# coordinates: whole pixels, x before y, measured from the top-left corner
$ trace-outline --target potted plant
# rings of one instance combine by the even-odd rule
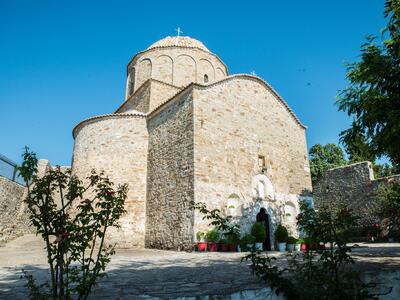
[[[243,251],[249,251],[253,248],[255,240],[254,236],[253,236],[250,234],[245,234],[240,240],[240,250]]]
[[[301,243],[301,245],[300,249],[302,252],[306,252],[310,250],[310,246],[312,242],[313,241],[309,238],[308,237],[304,237],[299,239]]]
[[[283,252],[286,250],[286,242],[288,238],[288,232],[286,228],[281,224],[279,224],[275,232],[275,239],[277,243],[278,249],[278,251]]]
[[[289,236],[287,240],[287,250],[291,252],[294,251],[297,240],[297,239],[291,236]]]
[[[294,250],[298,252],[299,251],[301,250],[301,246],[302,240],[303,239],[299,238],[297,239],[296,240],[296,244],[295,242]]]
[[[237,250],[237,247],[240,241],[240,235],[238,231],[232,231],[234,232],[230,232],[226,235],[227,249],[228,247],[227,251],[234,252],[238,251]]]
[[[255,241],[255,249],[258,250],[263,250],[263,244],[266,238],[266,231],[262,223],[256,222],[252,227],[252,228],[251,232],[254,237]]]
[[[218,251],[224,252],[228,252],[229,251],[227,243],[227,240],[223,238],[221,238],[218,243]]]
[[[201,231],[199,231],[196,233],[197,243],[197,251],[202,252],[206,251],[207,249],[207,242],[205,240],[206,233]]]
[[[206,234],[205,238],[207,242],[207,250],[211,252],[215,252],[218,251],[218,245],[217,241],[219,240],[219,233],[217,230],[213,229],[214,230],[209,230]]]

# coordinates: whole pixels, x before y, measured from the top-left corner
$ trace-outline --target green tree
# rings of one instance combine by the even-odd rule
[[[340,142],[344,147],[345,152],[347,153],[348,157],[350,163],[355,163],[363,161],[367,161],[374,162],[375,160],[375,154],[371,149],[365,136],[362,132],[358,125],[353,121],[352,127],[346,130],[346,134],[341,134],[340,138]]]
[[[310,163],[311,176],[313,182],[322,176],[328,169],[345,165],[348,164],[344,156],[343,150],[338,146],[334,144],[328,144],[324,145],[318,144],[314,144],[309,151]]]
[[[375,178],[379,178],[391,176],[399,173],[399,170],[395,167],[386,163],[384,164],[374,164],[373,169]]]
[[[366,42],[361,48],[361,61],[347,65],[347,78],[350,84],[347,88],[341,91],[336,103],[340,111],[346,111],[348,115],[353,117],[353,122],[351,127],[340,134],[341,140],[351,155],[358,159],[358,155],[364,155],[377,157],[388,156],[394,166],[400,166],[400,45],[400,0],[387,0],[383,16],[388,19],[388,23],[384,30],[381,38],[369,36]]]

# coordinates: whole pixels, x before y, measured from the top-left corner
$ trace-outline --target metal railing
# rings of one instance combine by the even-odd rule
[[[23,184],[23,179],[19,176],[18,167],[17,163],[14,162],[3,155],[0,154],[0,176],[7,178],[13,181],[18,183]]]

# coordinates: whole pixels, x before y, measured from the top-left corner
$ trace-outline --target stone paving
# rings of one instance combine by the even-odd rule
[[[270,290],[252,276],[247,265],[239,262],[244,253],[192,253],[143,249],[125,249],[118,250],[108,268],[108,278],[104,278],[95,289],[91,299],[267,299],[278,299]],[[20,278],[22,268],[32,272],[40,279],[45,278],[46,259],[41,240],[34,236],[25,236],[9,243],[6,247],[0,248],[0,299],[26,299],[25,280]],[[400,263],[400,244],[368,245],[358,248],[353,255],[362,262],[360,266],[366,272],[371,272],[377,274],[384,270],[391,273],[397,280]],[[274,252],[270,254],[279,257],[283,255]],[[388,297],[384,299],[397,299]]]

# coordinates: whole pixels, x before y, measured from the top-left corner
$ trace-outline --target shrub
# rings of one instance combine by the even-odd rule
[[[379,191],[378,204],[376,207],[375,215],[381,220],[384,221],[385,227],[388,233],[388,237],[399,238],[400,234],[400,183],[395,183],[387,187],[381,188]]]
[[[287,239],[287,243],[290,244],[296,244],[297,243],[297,239],[291,236],[290,235]]]
[[[256,222],[252,227],[251,234],[254,236],[256,244],[257,243],[262,243],[265,241],[266,237],[266,231],[262,223]]]
[[[212,243],[214,243],[218,241],[220,236],[219,232],[217,230],[213,229],[213,230],[208,231],[205,236],[206,241]]]
[[[240,243],[244,245],[249,244],[253,244],[255,241],[255,239],[253,235],[249,234],[245,234],[241,239]]]
[[[125,212],[124,205],[128,189],[126,184],[114,188],[113,184],[103,173],[98,174],[93,171],[87,179],[86,186],[75,176],[70,171],[62,172],[60,167],[48,170],[43,177],[37,177],[37,157],[27,147],[23,155],[24,161],[19,169],[20,173],[26,184],[28,191],[25,202],[29,211],[30,220],[37,233],[43,238],[49,266],[50,283],[38,284],[32,275],[24,271],[25,277],[28,281],[26,285],[30,291],[30,299],[87,299],[93,287],[97,283],[98,279],[106,275],[105,269],[115,251],[113,246],[106,246],[104,241],[107,231],[110,227],[119,228],[118,220]],[[61,208],[57,207],[55,200],[55,192],[59,195],[61,202]],[[86,191],[91,191],[90,197],[86,196]]]
[[[280,224],[279,224],[275,232],[275,238],[278,243],[285,243],[288,239],[289,235],[288,234],[287,228]]]
[[[196,234],[197,241],[200,242],[203,240],[204,240],[206,233],[201,231],[198,231]]]
[[[254,244],[255,240],[254,236],[253,236],[250,234],[245,234],[240,240],[240,246],[242,251],[247,251],[251,250],[252,246],[249,246],[253,244]]]
[[[240,242],[240,236],[239,232],[234,232],[225,234],[224,235],[226,239],[226,242],[229,244],[239,244]]]

